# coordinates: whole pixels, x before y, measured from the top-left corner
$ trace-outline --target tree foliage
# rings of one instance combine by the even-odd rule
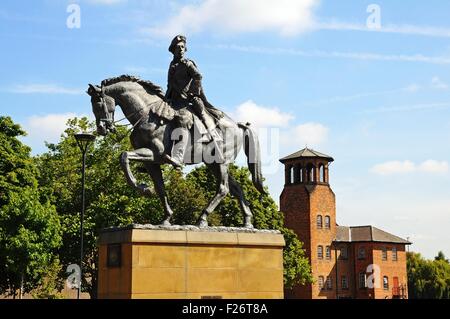
[[[24,293],[30,292],[43,284],[47,277],[58,264],[56,249],[61,245],[61,227],[55,208],[50,202],[47,191],[38,188],[37,178],[38,171],[30,155],[30,149],[19,141],[19,137],[25,135],[24,131],[8,117],[0,117],[0,294],[6,293],[14,295],[20,287]]]
[[[450,264],[443,253],[444,252],[439,252],[438,256],[433,260],[426,260],[418,253],[411,252],[407,254],[408,287],[409,295],[411,299],[450,299]]]

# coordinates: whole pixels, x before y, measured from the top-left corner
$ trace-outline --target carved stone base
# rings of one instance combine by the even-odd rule
[[[125,228],[106,229],[101,233],[99,241],[99,263],[98,294],[99,298],[117,298],[128,299],[132,298],[179,299],[214,298],[267,299],[272,298],[283,299],[283,248],[285,244],[283,236],[278,231],[266,231],[219,227],[200,228],[192,226],[172,226],[168,227],[145,225],[133,225]]]

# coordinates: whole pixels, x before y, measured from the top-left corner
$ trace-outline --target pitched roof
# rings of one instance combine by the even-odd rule
[[[395,243],[408,245],[412,244],[410,242],[399,237],[384,231],[372,226],[357,226],[353,227],[341,226],[337,226],[337,230],[336,241],[341,242],[374,242]]]
[[[303,158],[322,158],[326,159],[331,162],[335,161],[332,157],[327,155],[308,148],[306,146],[306,148],[299,151],[281,159],[279,161],[283,163],[288,160]]]

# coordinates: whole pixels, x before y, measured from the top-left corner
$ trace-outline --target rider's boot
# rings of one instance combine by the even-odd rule
[[[181,139],[177,140],[179,141],[174,141],[174,144],[172,148],[171,156],[167,155],[166,157],[169,161],[174,167],[175,169],[180,171],[183,169],[184,165],[184,158],[187,146],[188,146],[188,134],[187,130],[183,130],[183,134],[180,135]]]

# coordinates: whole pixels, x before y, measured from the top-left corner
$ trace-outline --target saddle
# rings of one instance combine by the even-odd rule
[[[190,106],[186,106],[176,109],[165,101],[161,100],[161,101],[154,103],[150,105],[150,112],[170,122],[176,122],[177,126],[183,127],[189,130],[193,135],[194,143],[207,143],[213,140],[212,138],[203,122],[190,108]],[[218,121],[220,111],[214,108],[213,110],[207,108],[206,115],[206,121],[210,121],[212,125],[209,127],[217,127],[217,119]],[[216,130],[211,131],[216,141],[222,141],[221,137]],[[209,113],[214,110],[213,114]]]

